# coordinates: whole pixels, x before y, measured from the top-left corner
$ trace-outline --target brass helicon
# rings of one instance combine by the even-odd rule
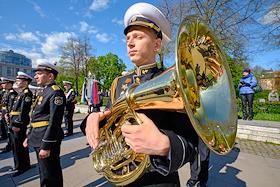
[[[235,101],[235,93],[228,65],[225,57],[217,41],[212,33],[206,25],[196,17],[187,17],[181,24],[177,35],[175,52],[176,56],[176,63],[170,68],[163,72],[160,76],[156,77],[149,81],[139,85],[134,84],[128,88],[125,94],[114,103],[111,109],[112,113],[107,120],[107,124],[100,130],[100,142],[98,148],[93,152],[92,157],[94,167],[98,173],[102,173],[110,182],[116,185],[126,185],[133,182],[142,175],[150,166],[149,156],[144,154],[135,153],[125,142],[120,129],[121,125],[127,120],[133,123],[141,125],[141,122],[136,114],[137,110],[155,109],[173,111],[184,113],[190,120],[197,133],[211,150],[218,154],[222,155],[228,153],[234,145],[237,129],[237,109]]]

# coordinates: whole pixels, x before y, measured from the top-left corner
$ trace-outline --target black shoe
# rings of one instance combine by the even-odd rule
[[[12,172],[13,172],[18,170],[15,168],[11,168],[7,171]]]
[[[68,137],[72,135],[74,134],[72,133],[67,133],[63,136]]]
[[[251,121],[251,120],[254,118],[250,117],[247,119]]]
[[[14,173],[13,174],[12,176],[15,177],[20,175],[24,173],[32,167],[30,166],[29,166],[24,169],[18,170]]]
[[[200,182],[197,180],[191,179],[190,178],[187,182],[186,186],[189,187],[194,187]]]
[[[11,149],[4,148],[0,150],[2,150],[0,153],[1,154],[6,153],[11,151]]]

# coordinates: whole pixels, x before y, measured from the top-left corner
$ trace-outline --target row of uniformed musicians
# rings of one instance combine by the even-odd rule
[[[64,81],[65,94],[55,82],[58,72],[57,66],[49,62],[41,62],[36,65],[34,77],[38,85],[42,88],[37,92],[35,101],[32,104],[32,93],[28,87],[33,78],[25,73],[19,71],[16,80],[16,84],[18,88],[18,93],[13,88],[14,80],[2,77],[1,84],[4,91],[1,91],[2,100],[1,105],[1,138],[4,139],[8,137],[8,144],[1,153],[13,150],[15,171],[13,176],[17,176],[23,173],[30,168],[30,163],[28,146],[33,147],[36,153],[39,167],[40,181],[41,186],[63,186],[62,172],[60,162],[60,147],[64,134],[61,126],[64,115],[67,129],[66,136],[73,134],[73,116],[75,104],[75,94],[72,88],[72,83],[68,81]],[[30,129],[26,129],[30,123]]]

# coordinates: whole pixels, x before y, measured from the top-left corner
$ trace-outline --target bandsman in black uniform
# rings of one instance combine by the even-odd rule
[[[1,153],[3,153],[11,151],[11,138],[10,134],[11,130],[10,121],[10,116],[9,114],[11,110],[14,103],[14,101],[17,95],[17,92],[13,89],[13,85],[15,81],[12,79],[10,79],[2,77],[1,79],[2,85],[5,90],[5,92],[2,99],[1,121],[1,127],[3,126],[5,127],[8,138],[8,142],[6,146],[3,148]]]
[[[75,96],[75,92],[72,87],[72,82],[68,81],[63,81],[64,87],[65,88],[66,104],[64,113],[64,117],[65,125],[66,129],[65,136],[69,136],[73,134],[73,117],[75,106],[75,101],[76,103]]]
[[[180,182],[177,170],[186,163],[192,161],[196,152],[194,147],[197,142],[198,137],[186,115],[181,113],[156,110],[145,110],[139,111],[138,115],[143,123],[139,125],[132,125],[128,122],[122,125],[121,130],[127,144],[137,153],[142,153],[150,155],[151,165],[149,171],[145,172],[143,176],[127,186],[160,186],[169,187],[180,186]],[[156,56],[162,45],[169,41],[171,31],[169,23],[163,14],[155,7],[146,3],[138,3],[131,6],[127,11],[124,18],[126,40],[128,55],[136,67],[135,71],[127,75],[115,79],[112,84],[110,102],[107,108],[110,108],[119,97],[122,96],[130,85],[136,82],[141,83],[145,82],[159,75],[163,70],[157,67],[156,62]],[[99,128],[103,123],[106,116],[110,114],[110,110],[105,112],[91,113],[82,123],[81,128],[86,134],[89,145],[94,149],[98,146],[99,136]]]
[[[197,149],[198,150],[194,160],[190,162],[190,172],[191,176],[189,180],[188,179],[186,187],[207,187],[207,184],[209,172],[208,170],[209,164],[210,150],[202,140],[203,139],[199,138]]]
[[[7,135],[5,127],[3,123],[1,122],[0,123],[0,140],[4,140],[7,139]],[[0,79],[0,118],[2,118],[1,116],[2,114],[2,105],[3,107],[2,100],[3,96],[5,92],[5,90],[4,90],[2,85],[2,81]],[[0,120],[1,121],[1,119]]]
[[[33,105],[31,117],[31,128],[27,138],[24,143],[25,147],[29,145],[35,149],[37,156],[38,163],[39,167],[40,181],[41,186],[53,187],[54,186],[56,187],[63,186],[63,182],[62,171],[60,163],[60,150],[61,142],[64,136],[63,131],[61,126],[62,122],[65,104],[65,96],[62,90],[56,85],[55,80],[57,76],[58,72],[57,68],[54,64],[47,62],[42,62],[37,64],[37,66],[35,69],[35,79],[38,85],[43,87],[42,91],[38,93],[37,97]]]
[[[18,76],[16,78],[16,84],[19,91],[14,103],[12,110],[10,113],[11,123],[11,142],[14,158],[14,169],[17,171],[12,176],[18,176],[26,171],[30,168],[30,164],[29,151],[27,147],[23,147],[23,143],[26,138],[26,134],[27,128],[30,122],[30,117],[29,115],[32,103],[32,93],[28,87],[33,78],[27,74],[23,72],[18,72]]]

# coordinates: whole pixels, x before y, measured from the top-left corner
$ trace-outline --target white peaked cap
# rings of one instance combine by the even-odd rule
[[[133,24],[133,20],[137,17],[141,17],[151,21],[152,22],[156,24],[160,29],[162,33],[162,44],[164,45],[168,43],[171,39],[171,27],[169,22],[165,16],[159,9],[154,6],[150,4],[141,2],[142,3],[137,3],[128,8],[128,9],[125,14],[124,19],[124,23],[125,29],[131,25],[135,25],[137,24]]]
[[[68,81],[63,81],[63,84],[68,84],[72,85],[72,82]]]
[[[33,78],[29,75],[23,72],[19,71],[17,74],[17,77],[15,78],[19,79],[23,79],[32,80]]]
[[[56,65],[56,62],[52,63],[47,61],[40,61],[38,62],[37,63],[37,64],[34,70],[36,71],[41,70],[43,70],[56,71],[54,72],[59,73],[58,68]]]

